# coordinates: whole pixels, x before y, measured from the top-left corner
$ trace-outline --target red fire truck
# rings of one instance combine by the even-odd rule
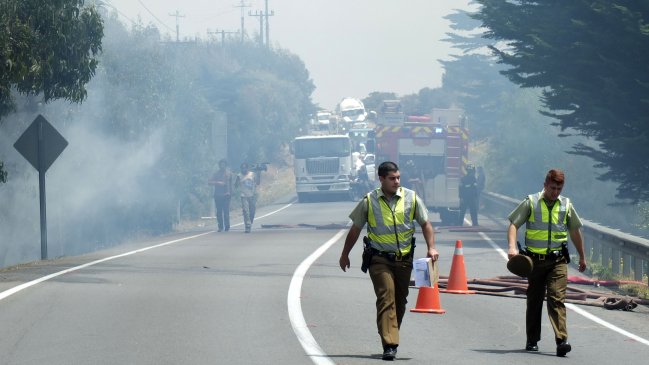
[[[434,109],[430,116],[407,117],[401,125],[378,125],[375,129],[375,145],[376,161],[393,161],[398,164],[402,175],[401,184],[414,190],[422,197],[430,211],[439,213],[442,224],[454,225],[458,222],[459,200],[459,184],[468,160],[468,125],[461,109]]]

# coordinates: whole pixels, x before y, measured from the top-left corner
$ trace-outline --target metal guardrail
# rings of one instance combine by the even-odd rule
[[[587,260],[601,265],[610,269],[613,274],[620,274],[626,277],[632,277],[638,281],[642,281],[644,276],[649,276],[649,240],[594,223],[582,218],[582,233],[584,237],[584,247]],[[494,215],[501,215],[505,217],[522,201],[492,192],[483,192],[481,196],[486,208]]]

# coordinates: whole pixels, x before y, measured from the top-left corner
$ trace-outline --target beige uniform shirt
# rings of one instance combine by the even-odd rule
[[[531,212],[530,201],[528,197],[520,203],[508,216],[509,220],[516,228],[520,228],[529,218]],[[579,229],[582,225],[582,223],[575,209],[573,204],[571,202],[569,210],[567,213],[567,227],[570,232],[575,229]]]
[[[362,229],[367,222],[368,216],[368,209],[367,194],[357,205],[350,214],[349,217],[352,221],[354,225]],[[425,224],[428,220],[428,212],[424,202],[417,194],[416,198],[414,219],[421,225]],[[397,201],[403,198],[401,189],[406,189],[404,188],[400,188],[391,200],[387,200],[382,190],[380,188],[378,193],[379,199],[385,199],[391,210],[395,209]]]

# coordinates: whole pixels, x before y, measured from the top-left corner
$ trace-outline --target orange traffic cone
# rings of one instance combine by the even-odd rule
[[[410,310],[412,312],[441,314],[445,313],[445,310],[441,308],[439,296],[439,291],[438,287],[435,282],[432,287],[424,286],[419,287],[419,291],[417,300],[416,307]]]
[[[474,290],[468,290],[467,280],[466,278],[462,244],[461,240],[457,240],[450,273],[447,283],[446,289],[441,289],[440,292],[458,294],[475,294]]]

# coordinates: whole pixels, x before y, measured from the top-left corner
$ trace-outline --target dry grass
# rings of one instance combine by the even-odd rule
[[[258,206],[262,206],[270,204],[282,197],[295,193],[295,179],[292,167],[288,166],[279,167],[272,165],[268,165],[268,170],[262,173],[261,179],[261,184],[258,188],[259,197],[258,198]]]

